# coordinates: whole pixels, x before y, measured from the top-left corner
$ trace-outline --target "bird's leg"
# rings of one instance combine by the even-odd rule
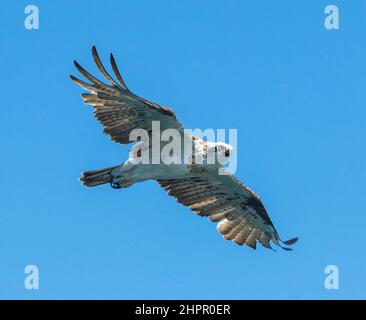
[[[119,182],[113,182],[110,184],[113,189],[117,189],[126,188],[134,184],[134,182],[133,181],[125,180],[119,180]]]
[[[131,174],[135,166],[134,164],[128,161],[126,161],[119,167],[115,169],[112,173],[114,178],[110,184],[113,189],[127,188],[128,187],[134,184],[133,178],[132,178]]]

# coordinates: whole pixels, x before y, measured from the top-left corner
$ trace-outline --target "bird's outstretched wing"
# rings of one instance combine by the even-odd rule
[[[131,142],[129,138],[132,130],[137,129],[143,129],[150,133],[152,128],[152,121],[160,121],[160,127],[161,131],[174,128],[182,132],[183,128],[177,119],[173,110],[141,98],[131,92],[126,85],[118,69],[112,54],[110,56],[111,65],[114,72],[119,83],[114,80],[105,69],[99,57],[94,45],[92,51],[94,60],[98,68],[110,84],[103,83],[90,74],[74,60],[74,63],[79,72],[92,83],[90,84],[85,82],[71,75],[71,80],[90,92],[81,94],[85,104],[91,104],[94,108],[94,114],[104,127],[104,132],[108,134],[112,140],[122,144],[127,144]]]
[[[231,240],[240,245],[246,244],[255,250],[257,241],[267,248],[271,248],[270,241],[286,250],[293,250],[287,247],[282,247],[281,242],[286,245],[294,244],[298,239],[296,238],[282,242],[259,197],[252,191],[231,174],[222,175],[218,175],[217,170],[209,167],[202,167],[201,172],[194,173],[182,179],[166,180],[158,180],[158,183],[167,190],[169,195],[174,196],[178,202],[188,207],[194,211],[199,215],[208,217],[211,221],[218,222],[217,228],[226,240]]]

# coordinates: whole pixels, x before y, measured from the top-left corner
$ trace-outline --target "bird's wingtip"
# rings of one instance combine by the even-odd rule
[[[285,241],[282,242],[286,245],[292,245],[296,243],[299,239],[300,238],[296,237]]]

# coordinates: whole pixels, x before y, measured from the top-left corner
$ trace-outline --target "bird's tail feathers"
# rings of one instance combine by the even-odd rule
[[[82,172],[82,176],[78,180],[82,182],[82,184],[88,187],[93,187],[104,184],[108,183],[112,183],[113,179],[112,171],[119,166],[114,166],[106,168],[97,170],[89,171]]]

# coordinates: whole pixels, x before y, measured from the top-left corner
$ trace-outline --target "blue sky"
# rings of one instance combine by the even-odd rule
[[[40,30],[24,29],[24,8],[29,1],[9,1],[2,5],[0,42],[2,98],[0,124],[1,149],[0,218],[0,298],[40,299],[71,298],[114,299],[137,298],[160,299],[188,298],[215,299],[314,299],[366,298],[365,180],[366,54],[365,1],[142,1],[34,1],[40,12]],[[238,128],[238,177],[259,194],[283,239],[299,235],[300,239],[293,252],[272,251],[259,247],[256,251],[224,241],[211,222],[197,216],[170,197],[153,181],[116,191],[107,186],[91,189],[83,188],[77,180],[81,171],[117,164],[126,159],[128,147],[111,142],[93,116],[91,108],[82,104],[80,95],[83,91],[69,80],[68,74],[77,74],[71,62],[76,59],[89,70],[97,73],[90,52],[94,43],[104,61],[112,51],[130,89],[144,97],[171,107],[186,128]],[[340,29],[331,31],[324,29],[324,7],[329,4],[338,4],[340,12]],[[36,264],[40,271],[40,289],[29,291],[24,288],[24,267]],[[335,264],[339,269],[340,290],[325,290],[324,285],[324,267]]]

